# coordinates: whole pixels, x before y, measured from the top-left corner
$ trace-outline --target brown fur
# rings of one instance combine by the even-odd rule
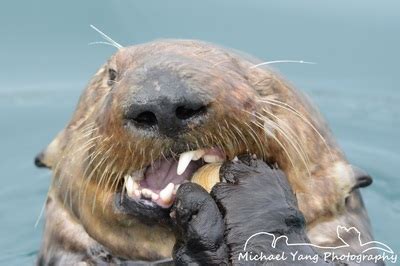
[[[252,67],[257,61],[247,59],[234,52],[201,42],[181,40],[165,40],[121,49],[96,73],[83,93],[71,121],[52,143],[43,154],[44,163],[53,169],[54,175],[50,196],[53,201],[47,205],[47,219],[43,250],[50,250],[49,246],[56,242],[67,250],[72,246],[91,245],[91,241],[96,241],[118,256],[131,259],[156,259],[170,256],[174,238],[170,228],[159,226],[148,226],[113,209],[113,194],[122,188],[124,175],[147,165],[161,156],[173,156],[174,142],[163,138],[148,140],[127,133],[122,122],[122,107],[127,104],[127,95],[134,95],[136,89],[142,85],[146,71],[154,66],[173,70],[192,87],[211,98],[214,117],[201,128],[194,129],[183,138],[189,148],[221,147],[230,159],[241,153],[251,152],[267,161],[276,162],[286,174],[298,199],[300,209],[306,217],[311,238],[317,244],[320,225],[329,221],[334,221],[344,213],[346,199],[355,183],[352,171],[324,121],[307,99],[275,73],[267,69]],[[118,74],[116,81],[108,81],[110,69],[115,69]],[[74,227],[65,234],[59,229],[68,227],[62,224],[67,223]],[[58,213],[69,217],[61,223]],[[342,225],[355,224],[344,219]],[[75,235],[67,240],[67,235]]]

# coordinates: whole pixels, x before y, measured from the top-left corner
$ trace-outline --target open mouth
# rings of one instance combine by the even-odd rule
[[[179,155],[179,159],[169,158],[165,158],[159,159],[150,165],[129,175],[125,176],[124,189],[123,193],[126,193],[129,200],[139,202],[150,207],[160,207],[167,210],[174,203],[176,192],[181,184],[187,182],[193,182],[197,183],[209,191],[219,180],[219,167],[226,158],[225,154],[218,148],[211,149],[202,149],[185,152]]]

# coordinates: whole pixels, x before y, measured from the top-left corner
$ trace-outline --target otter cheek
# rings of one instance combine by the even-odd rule
[[[216,184],[220,182],[219,171],[222,164],[223,163],[210,163],[203,166],[195,172],[191,180],[191,182],[195,183],[203,187],[206,191],[210,192],[213,186]]]

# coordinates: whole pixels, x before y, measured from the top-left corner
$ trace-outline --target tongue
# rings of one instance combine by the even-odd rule
[[[176,184],[180,184],[192,177],[193,174],[204,164],[201,160],[195,161],[191,161],[185,171],[180,175],[177,174],[178,161],[171,159],[161,159],[156,161],[151,165],[147,168],[144,174],[144,179],[140,182],[140,186],[145,188],[149,188],[155,192],[159,192],[161,190],[170,183]]]

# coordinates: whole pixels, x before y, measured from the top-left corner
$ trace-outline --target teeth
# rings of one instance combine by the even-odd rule
[[[137,181],[134,181],[133,183],[133,187],[134,191],[139,190],[140,185],[139,185]]]
[[[169,183],[164,189],[160,191],[159,196],[162,201],[167,204],[169,204],[171,202],[174,188],[174,184],[173,183]]]
[[[152,193],[151,199],[153,200],[151,201],[157,201],[159,199],[159,195],[155,193]]]
[[[197,150],[193,151],[189,151],[181,154],[179,160],[177,169],[177,173],[178,175],[182,175],[185,171],[188,166],[192,160],[195,161],[201,158],[205,153],[205,151],[203,150]]]
[[[176,184],[178,185],[175,185],[173,191],[173,195],[176,195],[178,188],[179,190],[180,184]]]
[[[135,183],[130,175],[126,175],[128,176],[125,176],[125,185],[127,192],[128,196],[133,196],[134,192],[135,188],[134,190],[134,185]]]
[[[145,188],[141,190],[141,195],[142,193],[143,197],[148,198],[152,198],[152,196],[153,192],[150,190]]]
[[[141,191],[137,189],[138,190],[134,190],[134,195],[138,198],[142,197],[141,196]]]
[[[214,163],[223,162],[224,160],[220,157],[216,155],[204,155],[203,160],[207,163]]]

